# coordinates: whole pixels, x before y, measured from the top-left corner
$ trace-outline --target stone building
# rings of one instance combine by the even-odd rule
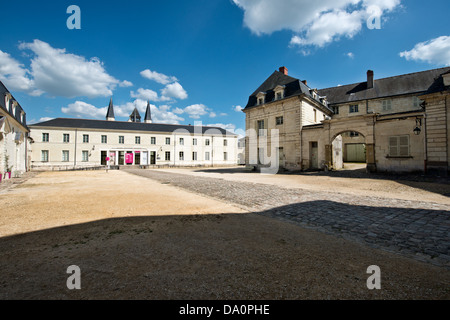
[[[25,112],[17,101],[0,80],[0,172],[2,179],[9,178],[9,174],[5,174],[10,171],[12,177],[22,174],[28,170],[29,142],[28,138],[29,130],[26,123],[26,114]]]
[[[32,150],[32,168],[37,170],[93,167],[106,165],[125,166],[227,166],[237,164],[237,136],[221,128],[201,126],[160,124],[153,123],[149,103],[143,123],[137,109],[133,110],[128,121],[115,121],[114,107],[111,99],[105,120],[72,119],[62,118],[55,119],[30,126],[33,141]]]
[[[280,167],[290,170],[325,169],[341,169],[345,162],[366,162],[368,171],[426,171],[432,169],[448,171],[450,155],[448,146],[450,121],[449,108],[449,77],[450,67],[430,70],[375,80],[373,70],[368,70],[366,81],[358,83],[317,90],[307,86],[307,82],[288,76],[287,68],[283,67],[271,75],[250,97],[245,109],[247,130],[256,131],[257,138],[247,137],[246,159],[248,165],[264,166],[271,149],[277,155],[271,155],[273,159],[278,159]],[[278,146],[274,149],[271,143],[272,129],[279,129]]]

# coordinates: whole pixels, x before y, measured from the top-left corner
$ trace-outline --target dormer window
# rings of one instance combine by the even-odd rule
[[[284,96],[285,86],[278,85],[274,90],[275,96],[275,100],[280,100],[284,98]]]
[[[317,100],[318,98],[317,89],[314,89],[310,90],[311,96],[312,94],[313,99]]]
[[[261,105],[265,103],[265,101],[266,93],[262,92],[258,93],[256,97],[257,97],[257,105]]]

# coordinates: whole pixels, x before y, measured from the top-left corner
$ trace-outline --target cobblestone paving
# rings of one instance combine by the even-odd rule
[[[126,170],[127,172],[150,178],[165,184],[176,186],[196,193],[230,202],[247,210],[261,214],[292,222],[306,228],[310,228],[351,240],[361,242],[373,247],[404,255],[422,261],[445,267],[450,269],[450,215],[449,206],[421,201],[412,201],[364,196],[358,196],[333,192],[316,192],[295,188],[284,188],[272,185],[230,181],[214,178],[192,176],[152,170]]]

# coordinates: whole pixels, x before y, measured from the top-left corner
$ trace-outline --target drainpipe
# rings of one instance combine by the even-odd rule
[[[426,114],[424,111],[424,125],[423,123],[424,131],[424,172],[426,175],[427,171],[427,137],[426,120]]]

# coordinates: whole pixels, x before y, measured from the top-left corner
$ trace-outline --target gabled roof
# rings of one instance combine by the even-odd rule
[[[442,79],[441,75],[450,71],[450,67],[442,68],[413,73],[375,80],[373,88],[368,89],[366,81],[358,83],[328,88],[319,90],[319,94],[322,96],[326,96],[329,104],[337,104],[363,100],[389,97],[408,94],[419,94],[427,92],[435,83],[440,78]]]
[[[266,79],[262,85],[250,96],[246,107],[243,109],[248,109],[257,106],[257,95],[261,92],[265,93],[266,95],[265,101],[266,103],[274,101],[275,97],[274,89],[278,86],[285,86],[284,98],[288,98],[299,95],[303,94],[308,97],[318,102],[323,108],[330,109],[325,106],[323,106],[319,100],[314,98],[311,93],[311,89],[304,83],[298,79],[289,76],[279,71],[275,71],[270,77]]]
[[[12,95],[8,90],[4,84],[0,81],[0,108],[10,116],[13,118],[22,126],[27,130],[28,130],[28,128],[26,122],[26,113],[14,97]],[[7,94],[11,95],[11,99],[9,100],[9,104],[7,107],[5,104],[5,95]],[[14,116],[13,109],[13,101],[17,102],[17,104],[14,110],[15,114]],[[21,117],[22,113],[24,114],[23,119]]]
[[[117,121],[95,120],[87,119],[61,118],[54,119],[36,124],[30,125],[30,129],[42,127],[49,128],[60,128],[83,129],[110,130],[119,131],[136,131],[151,132],[172,133],[178,130],[182,133],[182,129],[192,134],[197,133],[218,134],[236,136],[236,135],[221,128],[217,127],[212,127],[202,126],[204,127],[185,125],[159,124],[151,123]]]

